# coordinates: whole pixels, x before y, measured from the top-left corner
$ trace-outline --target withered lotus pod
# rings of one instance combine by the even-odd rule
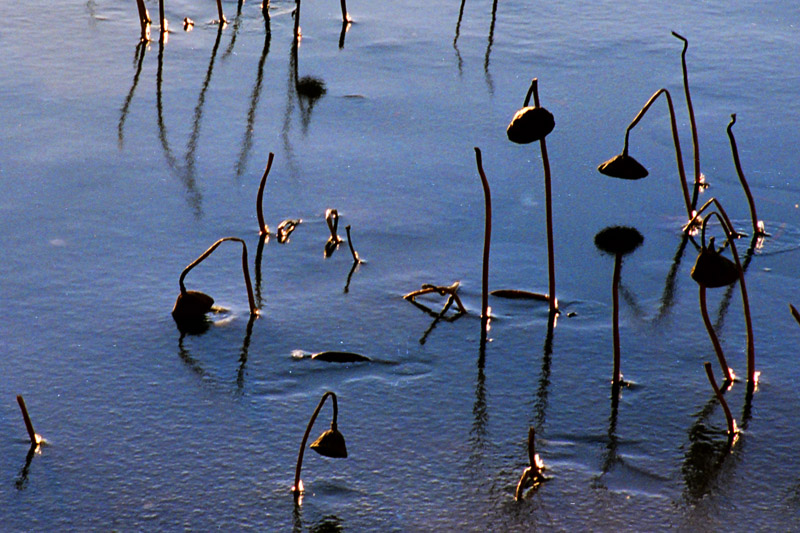
[[[542,139],[554,129],[555,124],[553,115],[547,109],[540,107],[527,106],[517,111],[507,128],[507,135],[509,140],[518,144],[528,144]]]
[[[714,248],[712,239],[712,245],[708,248],[703,248],[698,256],[694,266],[691,271],[691,277],[699,284],[709,288],[716,288],[731,285],[739,278],[738,269],[734,263]]]
[[[347,458],[347,452],[345,439],[335,426],[330,427],[332,428],[323,432],[309,447],[321,455],[333,458]]]
[[[613,226],[605,228],[596,234],[594,241],[597,248],[606,253],[613,255],[625,255],[631,253],[643,243],[643,237],[639,231],[632,227],[618,226]]]
[[[179,293],[172,312],[172,316],[179,321],[186,321],[201,320],[211,309],[215,300],[207,294],[197,291],[187,291]]]
[[[644,178],[648,176],[648,171],[634,158],[624,153],[622,153],[606,161],[598,166],[598,171],[605,175],[616,178],[630,180],[636,180]]]

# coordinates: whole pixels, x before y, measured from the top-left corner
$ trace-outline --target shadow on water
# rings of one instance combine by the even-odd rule
[[[717,332],[721,331],[724,325],[724,320],[730,305],[733,293],[739,282],[738,280],[726,287],[726,288],[719,305],[718,315],[714,327]],[[754,255],[759,239],[759,235],[754,235],[751,239],[750,245],[745,253],[741,264],[743,273],[746,273],[750,263]]]
[[[237,9],[236,14],[234,20],[232,24],[232,32],[230,41],[227,48],[223,53],[221,60],[224,61],[230,56],[233,51],[241,23],[241,17],[242,7],[245,0],[238,0],[237,5]]]
[[[256,251],[254,267],[255,287],[254,286],[257,305],[261,309],[263,306],[263,300],[261,292],[262,273],[261,270],[263,251],[265,244],[269,239],[269,233],[264,233],[259,236],[259,240]]]
[[[453,42],[453,46],[456,56],[457,60],[457,64],[459,76],[463,76],[463,60],[461,56],[459,48],[457,43],[460,36],[460,28],[463,16],[464,8],[466,0],[461,0],[460,8],[456,26],[455,30],[455,34]]]
[[[265,15],[265,38],[261,56],[258,63],[256,81],[251,92],[243,141],[241,150],[235,166],[235,173],[238,178],[244,173],[249,155],[252,149],[255,117],[261,91],[263,81],[264,65],[269,52],[271,37],[270,19]]]
[[[192,356],[190,352],[183,343],[187,336],[200,336],[205,334],[212,328],[213,324],[210,320],[203,321],[203,326],[190,331],[183,329],[180,332],[180,336],[178,342],[178,353],[179,357],[192,371],[205,380],[205,379],[216,381],[212,375],[205,368],[202,363]],[[246,371],[246,365],[249,355],[249,350],[254,323],[259,315],[250,315],[246,326],[246,330],[242,345],[239,351],[239,356],[235,382],[237,387],[237,392],[241,393],[244,386]]]
[[[24,490],[27,486],[30,467],[34,456],[39,448],[39,445],[32,444],[29,448],[26,457],[24,465],[20,471],[15,483],[16,490]]]
[[[489,69],[491,51],[494,39],[494,32],[496,20],[496,15],[498,3],[498,0],[493,1],[491,16],[491,21],[488,38],[487,39],[487,46],[484,59],[484,73],[487,85],[490,95],[494,95],[494,84]]]
[[[296,502],[293,508],[293,525],[292,532],[299,533],[304,531],[308,531],[312,533],[337,533],[345,531],[344,525],[341,519],[335,515],[326,515],[321,518],[312,524],[308,525],[304,525],[302,513],[302,506]]]
[[[548,399],[550,380],[553,345],[554,329],[557,322],[557,313],[549,313],[547,330],[543,350],[542,366],[534,405],[535,419],[535,427],[543,430],[546,419],[546,410],[548,403]]]
[[[125,99],[120,112],[120,118],[118,124],[118,145],[121,150],[124,144],[124,126],[132,99],[139,80],[146,50],[146,42],[140,41],[137,45],[135,51],[134,60],[135,72],[131,87]]]

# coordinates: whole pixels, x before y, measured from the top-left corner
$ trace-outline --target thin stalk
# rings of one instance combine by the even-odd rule
[[[41,438],[35,432],[30,418],[23,398],[21,395],[17,395],[17,399],[19,406],[21,410],[24,421],[32,446],[35,446],[41,443]]]
[[[304,452],[309,435],[313,425],[324,403],[328,397],[332,397],[333,407],[333,414],[331,428],[335,430],[337,426],[338,407],[336,394],[330,391],[326,391],[323,395],[312,415],[309,421],[300,446],[296,467],[294,483],[292,487],[292,492],[297,496],[303,491],[300,485],[300,477]]]
[[[242,268],[248,295],[249,306],[251,315],[258,314],[259,310],[256,306],[252,286],[250,279],[247,257],[247,249],[246,244],[242,239],[235,237],[226,237],[218,240],[182,271],[179,280],[180,290],[183,295],[187,292],[184,284],[184,280],[187,274],[196,266],[208,257],[222,242],[229,241],[233,241],[241,243],[243,248],[242,255]]]
[[[270,152],[268,158],[268,162],[260,183],[257,195],[257,214],[260,232],[261,236],[269,233],[269,229],[264,220],[263,211],[263,195],[268,174],[269,174],[274,158],[274,153]]]
[[[164,8],[164,0],[159,0],[159,12],[160,28],[160,32],[162,36],[167,32],[167,25],[165,17]]]
[[[228,22],[225,18],[222,7],[221,0],[216,0],[217,8],[218,9],[219,23],[221,25],[223,25]]]
[[[620,277],[622,258],[622,254],[616,254],[615,258],[612,287],[612,311],[613,315],[612,322],[614,359],[613,360],[613,375],[612,386],[616,391],[622,383],[622,378],[620,368],[620,346],[619,323],[619,303],[618,290],[620,281]]]
[[[348,245],[355,264],[358,264],[362,262],[359,256],[352,243],[351,235],[350,232],[352,226],[348,225],[344,228],[346,229],[347,239]]]
[[[296,0],[296,6],[294,14],[295,19],[294,23],[294,31],[295,36],[300,36],[300,29],[299,24],[300,8],[301,2],[300,0]],[[342,22],[345,24],[352,22],[352,20],[348,14],[346,4],[346,0],[340,0],[340,4],[342,15]],[[339,40],[343,43],[342,39]]]
[[[141,30],[141,34],[140,39],[143,41],[147,41],[149,36],[149,32],[148,27],[151,22],[149,15],[143,0],[136,0]]]
[[[730,142],[735,167],[741,184],[747,198],[750,212],[754,235],[765,235],[764,228],[759,223],[753,197],[742,170],[736,142],[733,133],[732,128],[736,121],[736,114],[731,114],[731,120],[727,128],[727,132]]]
[[[733,373],[731,372],[726,360],[718,338],[708,315],[706,297],[706,287],[700,283],[699,288],[699,298],[701,311],[704,323],[714,348],[725,377],[725,381],[733,383],[734,378]]]
[[[693,146],[694,174],[694,185],[692,195],[691,205],[693,209],[696,207],[700,188],[702,183],[701,179],[700,164],[698,135],[695,117],[689,88],[688,75],[688,71],[686,61],[686,54],[688,47],[688,40],[681,35],[673,31],[672,35],[681,40],[684,44],[681,56],[684,90],[690,122]]]
[[[725,232],[727,240],[731,247],[731,251],[738,271],[739,281],[743,308],[743,312],[745,317],[747,336],[747,375],[748,389],[754,390],[756,383],[755,356],[752,320],[750,311],[749,300],[746,288],[744,273],[739,257],[735,243],[735,238],[733,235],[732,230],[716,212],[712,212],[704,222],[704,226],[712,215],[717,216]]]
[[[557,305],[555,281],[554,241],[553,232],[551,192],[551,175],[549,161],[547,153],[546,141],[543,136],[540,140],[540,146],[544,172],[545,196],[546,218],[547,245],[548,251],[548,294],[549,310],[551,314],[557,312]],[[534,78],[525,99],[523,107],[527,107],[530,101],[532,95],[534,99],[534,107],[540,107],[538,91],[538,79]]]
[[[488,302],[489,263],[492,220],[491,194],[489,184],[482,166],[482,156],[479,148],[475,146],[476,163],[483,187],[485,207],[485,217],[484,240],[482,271],[482,295],[481,306],[482,328],[485,336],[485,324],[489,319]]]
[[[710,362],[706,362],[704,365],[708,379],[711,384],[715,394],[724,411],[726,419],[728,431],[728,441],[731,445],[736,435],[736,425],[726,401],[715,381],[712,368]]]
[[[663,88],[654,93],[629,125],[626,131],[624,144],[623,155],[627,156],[628,152],[629,136],[630,132],[642,118],[647,111],[661,94],[665,95],[667,102],[670,116],[671,126],[677,164],[687,215],[691,219],[693,215],[693,205],[690,199],[686,178],[680,145],[675,114],[671,96],[667,89]]]
[[[790,310],[792,315],[796,321],[800,324],[800,312],[791,304],[789,304]]]

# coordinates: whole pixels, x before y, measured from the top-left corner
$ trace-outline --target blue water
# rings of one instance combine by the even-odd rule
[[[327,93],[311,105],[294,91],[291,1],[272,1],[268,35],[258,3],[222,2],[230,24],[219,33],[214,2],[167,1],[169,41],[139,47],[135,1],[16,5],[0,33],[0,302],[0,505],[3,530],[487,530],[720,530],[737,523],[758,530],[790,530],[800,516],[800,468],[795,460],[800,404],[795,348],[800,332],[787,304],[800,305],[797,144],[800,9],[782,1],[744,7],[722,3],[588,3],[466,2],[347,3],[353,21],[340,48],[341,21],[337,2],[303,2],[297,75],[323,79]],[[701,168],[711,186],[700,199],[720,198],[738,229],[750,231],[747,205],[735,173],[726,131],[731,112],[743,167],[770,238],[748,255],[749,239],[741,239],[761,381],[749,407],[741,381],[725,394],[742,433],[731,451],[725,451],[725,420],[701,364],[716,359],[699,313],[697,287],[689,276],[697,251],[680,243],[684,216],[665,104],[659,100],[631,135],[631,153],[649,168],[650,178],[626,183],[599,175],[596,165],[621,151],[626,126],[653,92],[665,86],[673,95],[687,173],[692,178],[692,150],[680,68],[681,45],[672,30],[689,38],[688,69],[699,133]],[[532,77],[557,126],[546,139],[552,172],[557,293],[562,311],[547,349],[547,305],[493,298],[490,341],[481,352],[480,310],[483,198],[472,147],[481,147],[494,210],[489,287],[547,291],[543,169],[538,146],[508,143],[504,127],[522,103]],[[186,277],[187,288],[208,293],[225,309],[203,335],[181,335],[170,315],[182,269],[218,238],[243,237],[262,315],[250,323],[238,245],[226,243]],[[615,417],[610,399],[612,259],[594,249],[593,235],[608,225],[634,225],[644,236],[644,245],[624,260],[620,301],[622,372],[637,386],[623,391]],[[296,506],[290,491],[300,438],[324,391],[334,390],[350,457],[343,461],[305,453],[302,504]],[[710,310],[730,365],[745,376],[745,332],[739,288],[709,290]],[[438,322],[401,298],[426,283],[448,285],[458,280],[468,315]],[[269,227],[291,217],[303,220],[286,244],[268,240],[257,271],[256,193],[269,151],[276,154],[263,201]],[[537,429],[537,448],[552,479],[518,503],[513,492],[527,461],[528,426]],[[349,277],[352,261],[346,243],[325,260],[325,210],[335,207],[364,263]],[[23,394],[37,431],[50,443],[31,456],[15,395]],[[373,362],[337,365],[296,356],[327,350],[357,351]],[[328,425],[330,403],[315,424],[312,439]],[[438,312],[443,298],[420,299]],[[196,21],[190,33],[180,27],[184,16]],[[158,3],[149,1],[150,16],[158,19]]]

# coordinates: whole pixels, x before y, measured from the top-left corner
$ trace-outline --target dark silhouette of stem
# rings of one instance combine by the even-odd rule
[[[328,397],[332,397],[333,412],[331,428],[335,430],[337,425],[338,407],[336,394],[330,391],[326,391],[323,395],[312,415],[309,421],[300,446],[296,467],[294,483],[292,487],[292,491],[297,497],[302,492],[300,485],[300,477],[304,452],[309,435],[313,425],[324,403]]]
[[[734,163],[739,179],[748,201],[754,235],[764,235],[765,232],[762,226],[760,226],[756,211],[754,200],[742,170],[736,142],[733,133],[732,128],[736,121],[736,114],[731,114],[731,120],[727,128],[727,132],[730,142]]]
[[[724,380],[728,382],[733,382],[733,376],[728,366],[719,341],[709,317],[707,309],[706,294],[706,287],[700,283],[699,288],[699,298],[701,311],[704,323],[714,348],[725,377]]]
[[[792,315],[796,321],[800,324],[800,312],[791,304],[789,304],[790,310]]]
[[[23,398],[21,395],[17,395],[17,399],[19,406],[21,410],[24,421],[32,446],[38,445],[40,443],[40,439],[35,432],[30,418]]]
[[[489,269],[490,242],[491,238],[492,220],[491,194],[489,184],[482,166],[482,156],[479,148],[475,146],[476,163],[484,191],[485,213],[484,243],[482,267],[482,301],[481,307],[482,327],[482,337],[486,336],[486,328],[489,316],[488,307],[488,291]]]
[[[693,147],[694,177],[694,183],[691,202],[692,209],[696,208],[700,188],[702,183],[701,179],[700,164],[698,135],[695,117],[689,88],[688,75],[688,71],[686,61],[686,54],[688,47],[688,40],[681,35],[673,31],[672,35],[681,40],[684,44],[681,56],[684,90],[690,122]]]
[[[725,399],[716,383],[711,365],[711,363],[707,362],[704,365],[708,379],[713,389],[716,396],[724,411],[726,419],[728,431],[728,442],[730,446],[732,444],[736,434],[736,430],[735,423],[729,408]]]
[[[246,243],[242,239],[235,237],[226,237],[218,240],[182,271],[179,280],[180,292],[184,295],[187,291],[184,284],[184,280],[187,274],[196,266],[208,257],[222,242],[229,241],[233,241],[241,243],[242,247],[242,269],[247,291],[250,310],[250,315],[258,314],[258,308],[256,307],[249,272]]]
[[[260,183],[257,195],[257,212],[260,234],[264,235],[269,233],[269,229],[264,220],[263,211],[263,194],[267,178],[271,168],[274,157],[274,153],[270,151],[268,158],[267,166],[260,182]]]
[[[693,207],[689,195],[685,172],[683,162],[674,109],[670,94],[667,89],[663,88],[655,92],[639,112],[627,128],[625,136],[623,155],[627,156],[628,152],[629,136],[630,132],[642,118],[647,111],[661,94],[665,95],[667,101],[670,117],[674,145],[678,169],[687,215],[690,220],[693,216]]]

